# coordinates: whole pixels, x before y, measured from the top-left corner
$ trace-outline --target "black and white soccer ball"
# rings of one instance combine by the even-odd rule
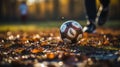
[[[66,43],[75,43],[79,41],[82,37],[82,27],[78,22],[73,20],[70,20],[65,22],[61,25],[60,30],[60,32],[62,40]]]

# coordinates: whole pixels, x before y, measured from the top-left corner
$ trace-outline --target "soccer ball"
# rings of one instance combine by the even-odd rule
[[[73,20],[70,20],[65,22],[61,25],[60,30],[60,32],[62,40],[66,43],[75,43],[79,41],[82,37],[82,27],[78,22]]]

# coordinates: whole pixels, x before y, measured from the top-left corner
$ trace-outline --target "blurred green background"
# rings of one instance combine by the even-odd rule
[[[84,0],[0,0],[0,30],[16,30],[20,29],[25,30],[29,30],[41,28],[59,28],[62,23],[67,20],[77,20],[82,26],[86,25],[86,20],[85,15],[86,17],[85,11]],[[109,19],[108,23],[107,23],[103,26],[110,27],[115,27],[119,28],[120,24],[119,21],[120,23],[120,0],[111,0],[110,6]],[[22,1],[25,1],[28,7],[28,11],[27,20],[26,24],[23,23],[20,18],[19,7]],[[96,0],[97,7],[101,6],[100,5],[99,0]]]
[[[22,1],[26,1],[26,3],[28,7],[28,19],[26,20],[31,21],[44,21],[49,20],[47,21],[52,20],[67,20],[71,19],[78,20],[86,20],[85,15],[85,11],[84,0],[0,0],[0,21],[2,23],[1,21],[20,21],[20,16],[18,8],[20,4]],[[112,20],[119,20],[120,18],[120,0],[111,0],[110,6],[109,19]],[[97,4],[99,8],[99,3],[98,1],[100,0],[97,0]]]

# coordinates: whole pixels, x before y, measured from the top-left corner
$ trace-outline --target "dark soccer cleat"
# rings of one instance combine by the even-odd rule
[[[96,27],[94,23],[89,23],[88,25],[83,28],[83,32],[92,33],[94,33],[96,29]]]
[[[106,20],[107,22],[108,17],[109,7],[107,7],[103,8],[101,5],[98,11],[96,21],[99,26],[103,26],[101,25],[105,24]]]

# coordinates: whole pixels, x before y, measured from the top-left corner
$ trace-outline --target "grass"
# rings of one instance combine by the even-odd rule
[[[0,27],[0,31],[13,30],[11,31],[23,30],[27,31],[31,30],[35,30],[44,29],[42,30],[46,29],[57,28],[59,28],[64,21],[44,21],[40,22],[27,22],[26,24],[22,24],[19,22],[15,22],[17,23],[13,22],[9,24],[1,24]],[[109,27],[116,28],[120,28],[119,25],[120,27],[120,21],[109,21],[102,27]],[[84,21],[77,21],[83,26],[87,25],[86,24],[86,22]]]

